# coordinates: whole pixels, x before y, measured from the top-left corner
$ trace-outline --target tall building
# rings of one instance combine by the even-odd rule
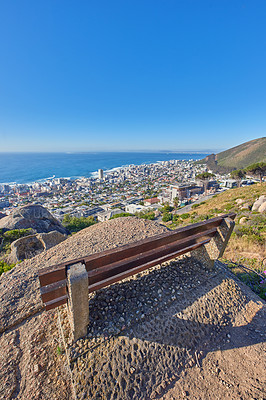
[[[98,171],[98,176],[101,181],[103,178],[103,171],[104,170],[100,169]]]

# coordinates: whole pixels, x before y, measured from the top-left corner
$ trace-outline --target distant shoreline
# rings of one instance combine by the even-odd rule
[[[49,180],[62,178],[75,180],[82,177],[89,178],[96,176],[98,169],[103,169],[105,174],[112,170],[125,168],[131,165],[140,165],[144,164],[148,165],[171,160],[186,161],[192,160],[195,161],[205,157],[205,153],[193,152],[169,152],[165,153],[161,152],[151,152],[147,153],[133,152],[107,152],[93,152],[87,153],[2,153],[0,160],[0,184],[10,185],[10,186],[27,184],[25,185],[31,185],[37,182],[44,182]]]

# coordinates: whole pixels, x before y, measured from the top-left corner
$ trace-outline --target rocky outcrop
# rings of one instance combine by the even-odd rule
[[[0,229],[6,230],[21,229],[26,229],[31,228],[37,233],[46,233],[54,231],[57,231],[63,234],[68,234],[68,231],[63,226],[57,219],[53,217],[51,213],[41,205],[30,205],[18,208],[10,215],[5,217],[0,220]]]
[[[26,236],[18,239],[11,244],[11,252],[8,256],[8,263],[16,263],[23,260],[32,258],[33,257],[45,250],[47,250],[65,240],[67,236],[61,233],[56,231],[51,231],[53,232],[32,235]]]
[[[252,207],[252,211],[264,212],[266,208],[266,197],[265,195],[261,195],[263,196],[260,196],[258,200],[255,201]]]
[[[260,206],[258,210],[258,212],[262,213],[266,212],[266,201],[264,201]]]

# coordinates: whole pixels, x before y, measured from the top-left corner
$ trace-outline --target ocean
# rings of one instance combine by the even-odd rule
[[[89,177],[100,168],[106,171],[116,168],[133,164],[137,165],[154,163],[159,161],[178,160],[197,160],[205,157],[208,153],[183,152],[185,153],[165,152],[89,152],[87,153],[0,153],[0,183],[15,183],[19,184],[43,181],[49,178],[69,177],[74,178],[82,176]]]

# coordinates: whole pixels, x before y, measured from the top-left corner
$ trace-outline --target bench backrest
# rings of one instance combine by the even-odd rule
[[[237,214],[231,213],[191,225],[158,235],[123,246],[101,252],[53,266],[45,268],[39,271],[39,276],[42,300],[45,305],[46,310],[54,308],[67,302],[68,297],[67,284],[67,268],[74,264],[81,263],[85,265],[88,274],[89,284],[89,292],[92,292],[140,272],[146,269],[196,249],[210,241],[216,233],[218,228],[225,218],[229,218],[234,219]]]

